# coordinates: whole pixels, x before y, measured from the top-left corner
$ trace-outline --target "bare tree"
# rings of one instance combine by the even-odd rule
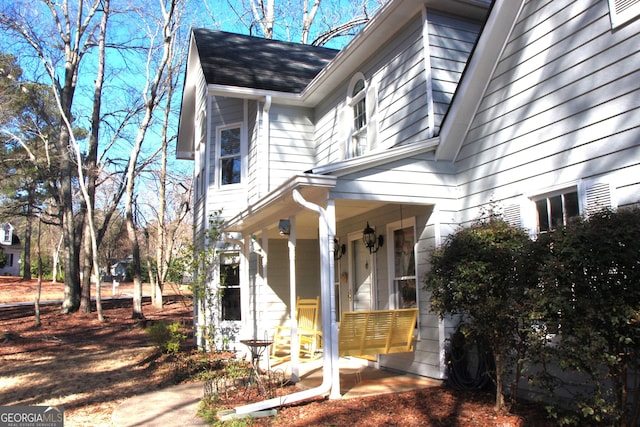
[[[162,46],[162,55],[156,66],[153,78],[148,78],[146,86],[143,92],[144,101],[144,116],[139,126],[132,151],[130,156],[126,174],[125,209],[127,232],[132,247],[134,292],[133,301],[132,318],[143,318],[142,307],[142,292],[140,248],[134,216],[135,180],[138,170],[138,159],[146,133],[150,126],[154,112],[163,96],[164,85],[166,81],[167,68],[171,60],[172,47],[177,27],[175,20],[177,6],[181,0],[160,0],[160,4],[162,16],[161,28]],[[146,69],[150,70],[153,58],[153,48],[150,48]],[[150,37],[151,43],[153,43],[153,37]]]
[[[338,37],[353,36],[387,0],[362,0],[346,2],[338,0],[227,0],[227,6],[233,15],[238,32],[245,28],[250,34],[270,39],[274,38],[321,46]],[[210,17],[219,22],[222,18],[214,15],[211,8],[208,8]],[[231,25],[223,22],[223,26]]]
[[[74,203],[74,182],[77,176],[74,157],[70,149],[70,140],[72,136],[72,127],[64,123],[72,117],[72,110],[78,79],[79,66],[83,57],[91,46],[90,42],[98,28],[93,19],[104,0],[95,0],[87,5],[85,1],[80,0],[71,8],[68,0],[64,0],[60,3],[50,0],[43,0],[41,4],[26,5],[21,2],[4,3],[0,12],[0,26],[22,43],[28,46],[41,62],[53,88],[60,107],[60,132],[56,142],[57,158],[59,174],[51,179],[50,185],[53,190],[63,231],[65,276],[65,288],[62,312],[67,313],[77,310],[80,302],[80,246],[78,224],[78,205]],[[52,20],[49,26],[42,18],[42,5],[49,10]],[[64,66],[58,67],[61,62]]]

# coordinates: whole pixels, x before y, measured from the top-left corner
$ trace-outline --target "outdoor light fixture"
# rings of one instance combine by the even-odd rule
[[[371,228],[368,222],[363,232],[363,237],[362,239],[366,247],[369,249],[370,253],[375,253],[379,248],[383,246],[384,240],[383,235],[376,236],[375,230]]]
[[[334,237],[334,260],[338,260],[342,258],[346,251],[346,245],[344,244],[340,244],[338,239]]]
[[[278,226],[279,230],[279,234],[284,236],[285,234],[286,236],[290,235],[290,229],[291,231],[290,222],[288,219],[280,219],[279,222]]]

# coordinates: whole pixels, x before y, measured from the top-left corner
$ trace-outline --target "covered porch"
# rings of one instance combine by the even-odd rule
[[[322,381],[311,391],[317,395],[326,393],[332,398],[341,397],[341,370],[338,345],[338,328],[342,312],[420,307],[424,302],[417,278],[421,263],[418,256],[424,245],[434,245],[433,204],[418,198],[407,201],[405,197],[381,197],[372,190],[360,189],[358,196],[347,197],[336,176],[307,173],[295,176],[255,204],[226,222],[222,228],[230,240],[236,243],[241,250],[240,270],[242,313],[241,337],[245,339],[271,339],[275,328],[286,323],[292,327],[292,348],[296,348],[295,302],[298,297],[309,298],[320,296],[320,328],[322,336],[322,347],[317,364],[321,363]],[[426,361],[414,351],[380,356],[371,356],[360,363],[377,368],[382,367],[420,376],[439,378],[439,322],[435,317],[421,312],[415,327],[415,350],[434,343],[431,351],[437,355]],[[313,364],[300,359],[298,352],[292,351],[287,367],[293,381],[300,382]],[[362,235],[368,226],[375,234],[373,247],[365,246]],[[428,335],[436,339],[431,343],[424,340]]]

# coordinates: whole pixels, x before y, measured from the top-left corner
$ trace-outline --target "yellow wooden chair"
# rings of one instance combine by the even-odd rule
[[[318,322],[320,305],[320,298],[302,299],[298,297],[296,304],[296,311],[297,327],[300,350],[300,357],[311,358],[316,357],[317,352],[321,346],[321,333]],[[271,357],[280,360],[286,360],[290,358],[291,350],[291,328],[288,326],[277,326],[275,330],[272,346]]]

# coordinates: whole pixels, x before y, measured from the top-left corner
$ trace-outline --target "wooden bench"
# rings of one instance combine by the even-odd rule
[[[377,354],[386,354],[413,351],[413,338],[417,318],[418,308],[410,309],[381,310],[369,311],[343,312],[339,330],[338,347],[340,356],[371,356]]]

